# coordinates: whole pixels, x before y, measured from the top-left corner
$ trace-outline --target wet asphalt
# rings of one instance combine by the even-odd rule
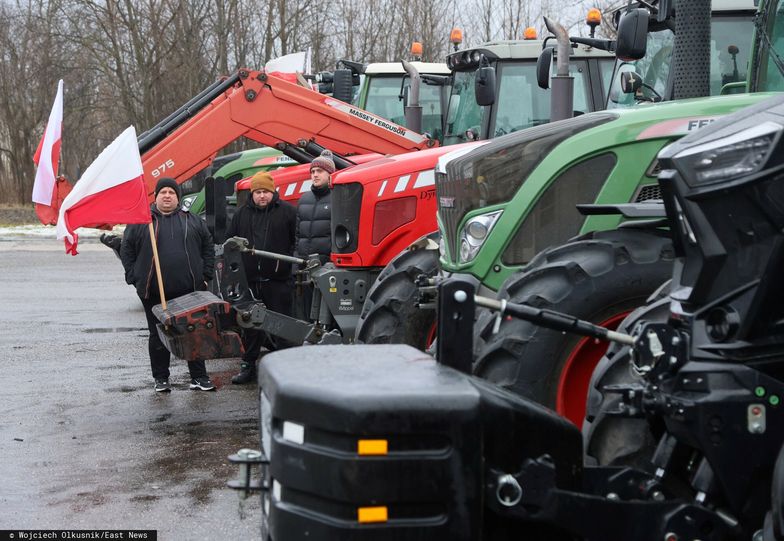
[[[257,496],[240,505],[238,495],[225,486],[237,473],[226,457],[243,447],[258,448],[258,406],[256,385],[234,386],[229,381],[238,368],[238,360],[207,361],[207,367],[218,392],[189,391],[186,363],[172,360],[171,394],[155,393],[149,367],[144,313],[132,287],[124,283],[121,264],[112,252],[93,239],[84,239],[79,256],[66,255],[60,242],[53,240],[0,238],[0,455],[0,529],[157,529],[159,540],[258,539],[260,514]]]

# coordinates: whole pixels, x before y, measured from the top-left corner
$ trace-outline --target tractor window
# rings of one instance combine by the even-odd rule
[[[497,79],[499,83],[498,99],[495,108],[494,125],[491,129],[491,134],[495,137],[533,126],[549,122],[551,90],[542,89],[538,86],[536,76],[536,64],[529,62],[525,63],[499,62]],[[574,109],[578,114],[589,112],[587,95],[587,66],[584,61],[570,62],[570,72],[574,77]]]
[[[444,141],[445,145],[465,142],[472,137],[479,137],[481,128],[482,116],[484,108],[477,105],[475,94],[475,80],[476,70],[467,72],[455,72],[448,108]],[[469,137],[465,135],[469,131],[473,134]]]
[[[637,103],[634,94],[626,94],[621,91],[621,72],[636,71],[642,78],[645,85],[652,87],[659,96],[665,97],[670,70],[674,40],[674,34],[669,30],[663,30],[658,32],[649,32],[647,38],[647,53],[645,57],[637,61],[631,62],[625,62],[618,60],[609,93],[607,109],[632,107]],[[648,88],[643,88],[643,93],[645,97],[652,98],[656,95]]]
[[[371,77],[369,83],[365,110],[382,117],[388,119],[397,124],[405,126],[404,103],[400,97],[402,76],[377,77]],[[423,82],[420,87],[420,103],[423,113],[422,130],[437,138],[441,131],[441,100],[440,95],[441,87],[436,85],[429,85]],[[408,94],[407,90],[411,80],[407,77],[405,78],[404,95]]]
[[[605,93],[610,88],[614,69],[614,62],[612,58],[603,58],[598,60],[599,69],[604,91]]]
[[[505,265],[520,265],[528,262],[538,253],[549,246],[561,243],[578,234],[585,220],[575,207],[578,204],[593,203],[616,164],[616,156],[612,153],[606,153],[588,159],[572,166],[562,173],[547,187],[525,219],[504,252],[502,260]]]
[[[710,95],[718,95],[723,85],[746,80],[748,64],[752,42],[753,28],[753,20],[749,17],[727,16],[718,16],[714,15],[711,24],[711,44]]]
[[[754,91],[784,91],[784,66],[780,69],[776,64],[784,62],[784,5],[778,2],[772,1],[765,7],[768,13],[765,28],[759,28],[758,31],[766,31],[761,40],[761,45],[759,53],[759,72],[756,78]],[[771,46],[774,51],[769,51]]]

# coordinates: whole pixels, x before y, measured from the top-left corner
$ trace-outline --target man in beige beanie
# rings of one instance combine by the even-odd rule
[[[238,236],[248,239],[250,248],[287,255],[291,255],[294,249],[296,229],[296,209],[290,204],[279,199],[272,176],[266,172],[258,172],[251,179],[251,194],[246,204],[235,213],[227,232],[227,237]],[[291,316],[293,291],[291,281],[292,274],[290,264],[277,260],[242,254],[248,284],[255,298],[263,302],[269,310]],[[256,362],[263,346],[270,350],[278,349],[286,344],[278,342],[264,332],[246,329],[243,337],[245,349],[240,372],[232,378],[232,383],[239,384],[248,383],[256,379]]]

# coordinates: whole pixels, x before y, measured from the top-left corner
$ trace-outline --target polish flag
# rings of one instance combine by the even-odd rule
[[[59,205],[70,190],[70,186],[64,178],[57,179],[57,172],[59,164],[63,115],[63,81],[60,79],[54,103],[47,124],[44,134],[32,159],[37,166],[32,195],[32,200],[36,205],[36,212],[41,222],[45,225],[55,225]]]
[[[80,227],[93,227],[105,224],[109,225],[139,223],[151,223],[151,216],[135,129],[132,125],[113,141],[96,159],[87,169],[60,207],[57,225],[57,238],[65,240],[66,253],[77,254],[78,235],[73,231]]]

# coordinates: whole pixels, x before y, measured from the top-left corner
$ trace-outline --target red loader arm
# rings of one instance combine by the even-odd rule
[[[300,161],[308,161],[326,147],[337,154],[336,161],[343,155],[372,153],[397,154],[436,146],[437,142],[348,104],[260,71],[241,69],[234,75],[213,84],[155,127],[138,138],[148,192],[151,199],[157,179],[170,176],[181,183],[209,165],[219,150],[242,136],[299,157]]]

